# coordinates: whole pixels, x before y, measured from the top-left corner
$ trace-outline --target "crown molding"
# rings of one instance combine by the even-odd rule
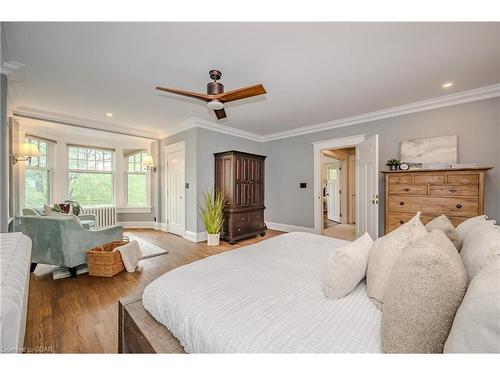
[[[475,89],[460,92],[399,106],[363,114],[345,118],[283,131],[269,134],[261,137],[261,141],[265,142],[307,134],[342,127],[350,126],[393,117],[450,106],[464,103],[477,101],[496,97],[500,97],[500,84],[496,84]]]
[[[190,118],[180,123],[164,136],[168,138],[174,135],[193,128],[201,128],[257,142],[266,142],[343,127],[366,123],[378,120],[450,106],[492,98],[500,96],[500,84],[483,87],[398,106],[336,120],[301,127],[289,130],[262,135],[253,133],[195,117]],[[12,112],[15,116],[58,123],[101,131],[105,131],[125,135],[156,140],[160,138],[157,134],[125,128],[115,125],[83,119],[74,119],[60,114],[48,114],[31,111],[16,110]]]
[[[239,129],[233,128],[210,121],[201,119],[199,118],[193,117],[177,125],[173,131],[167,133],[167,138],[176,134],[189,130],[193,128],[201,128],[225,134],[245,139],[251,140],[257,142],[262,142],[262,136],[257,134],[245,131]]]
[[[142,130],[140,131],[111,124],[85,119],[69,117],[61,114],[40,112],[39,111],[25,110],[19,109],[21,110],[13,110],[12,113],[15,117],[59,124],[78,128],[110,133],[132,137],[142,138],[154,140],[158,140],[161,138],[158,134],[145,132]]]
[[[7,76],[13,72],[17,71],[25,67],[26,66],[25,64],[14,61],[9,61],[3,63],[0,68],[0,73],[5,75]]]

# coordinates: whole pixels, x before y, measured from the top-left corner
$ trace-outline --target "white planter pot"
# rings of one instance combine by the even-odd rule
[[[208,246],[216,246],[220,244],[220,233],[216,233],[218,234],[208,234],[207,237],[207,242]]]

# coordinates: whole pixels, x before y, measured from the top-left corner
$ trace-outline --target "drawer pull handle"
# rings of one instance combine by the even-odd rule
[[[402,201],[399,203],[402,207],[404,204],[404,202]]]
[[[404,220],[400,220],[399,222],[400,224],[404,224],[406,222]]]
[[[452,193],[454,193],[458,190],[454,189],[451,189],[449,191]]]
[[[405,188],[404,190],[403,188],[403,191],[408,192],[411,190],[409,188]]]
[[[462,208],[462,205],[461,204],[457,204],[456,207],[458,209]]]

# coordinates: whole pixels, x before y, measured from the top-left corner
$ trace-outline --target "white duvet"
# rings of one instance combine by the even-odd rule
[[[321,278],[328,255],[347,242],[309,233],[293,232],[268,239],[259,243],[206,258],[173,270],[160,277],[147,286],[143,295],[144,306],[154,318],[167,327],[179,340],[188,353],[212,353],[335,352],[381,352],[380,325],[381,313],[369,300],[366,293],[366,285],[363,281],[347,296],[338,300],[326,299],[322,288]]]

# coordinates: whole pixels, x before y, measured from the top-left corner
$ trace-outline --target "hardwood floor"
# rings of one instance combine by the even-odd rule
[[[38,266],[35,273],[31,275],[30,284],[25,345],[29,350],[40,350],[57,353],[117,353],[117,335],[118,299],[138,292],[153,280],[169,270],[218,253],[255,243],[283,233],[269,229],[265,237],[256,237],[243,240],[232,246],[226,242],[221,242],[220,246],[208,247],[205,242],[196,244],[174,235],[150,229],[128,230],[169,251],[170,253],[142,261],[144,268],[142,272],[131,273],[123,272],[111,278],[88,277],[88,274],[80,275],[75,279],[65,279],[53,280],[49,267]]]

